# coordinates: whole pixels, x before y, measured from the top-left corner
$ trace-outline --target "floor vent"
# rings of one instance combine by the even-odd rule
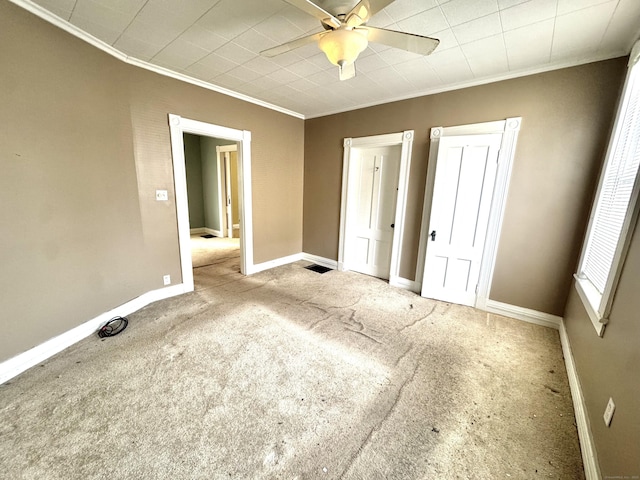
[[[332,270],[333,269],[329,268],[316,264],[312,264],[310,265],[303,268],[305,268],[312,271],[322,274],[323,274]]]
[[[201,235],[202,238],[215,238],[215,235],[209,234],[204,234],[206,235]]]

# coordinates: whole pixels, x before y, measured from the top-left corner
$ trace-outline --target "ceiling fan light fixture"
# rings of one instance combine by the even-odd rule
[[[330,62],[337,66],[354,63],[361,52],[368,46],[368,41],[366,37],[366,30],[357,30],[346,28],[340,28],[328,32],[321,37],[318,43],[319,48],[324,52]]]

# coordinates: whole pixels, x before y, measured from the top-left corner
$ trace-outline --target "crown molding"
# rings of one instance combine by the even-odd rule
[[[499,75],[487,77],[419,91],[382,100],[369,102],[346,108],[335,109],[307,115],[284,108],[217,85],[176,72],[127,55],[110,45],[96,38],[65,20],[57,16],[30,0],[9,0],[9,1],[82,40],[126,63],[152,72],[197,86],[300,119],[312,119],[400,101],[483,85],[556,70],[563,69],[629,55],[629,51],[634,46],[633,41],[627,50],[620,50],[603,54],[577,58],[567,61],[554,63],[534,68],[524,69]]]
[[[128,64],[168,77],[219,93],[297,118],[304,119],[304,115],[299,113],[213,84],[150,63],[127,55],[114,47],[91,35],[67,21],[59,17],[42,7],[29,0],[8,0],[12,3],[26,10],[40,18],[112,56]]]
[[[525,69],[494,76],[471,80],[450,85],[441,86],[388,99],[361,104],[344,109],[339,109],[326,111],[315,114],[305,115],[304,119],[312,119],[322,117],[395,102],[452,91],[499,82],[502,81],[553,71],[616,58],[629,55],[629,52],[620,50],[612,53],[579,58],[563,62],[559,62],[535,68]]]

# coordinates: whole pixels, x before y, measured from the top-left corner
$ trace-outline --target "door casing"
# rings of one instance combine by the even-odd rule
[[[401,156],[395,216],[395,225],[392,244],[389,283],[393,285],[405,285],[399,275],[402,242],[404,234],[404,220],[406,211],[408,186],[414,130],[409,130],[403,132],[374,136],[344,139],[343,169],[341,203],[340,227],[338,261],[338,270],[344,271],[349,270],[349,259],[346,254],[348,238],[352,227],[353,208],[350,204],[350,192],[354,187],[354,182],[358,179],[354,178],[352,156],[352,148],[371,148],[396,145],[401,145]]]
[[[233,191],[229,194],[230,186],[230,173],[226,167],[227,159],[227,154],[231,152],[237,152],[237,145],[216,146],[217,158],[217,170],[218,186],[219,200],[220,230],[224,237],[233,237],[233,230],[234,226],[233,222],[229,223],[227,208],[227,198],[228,194],[232,197],[237,196],[237,192]],[[225,167],[222,166],[224,162]]]
[[[522,121],[522,117],[512,117],[504,120],[450,127],[435,127],[430,130],[430,145],[420,238],[416,274],[417,290],[421,291],[425,270],[426,253],[436,169],[438,152],[441,138],[445,136],[474,135],[498,133],[502,133],[502,139],[498,156],[498,165],[494,187],[482,260],[475,304],[475,308],[486,309],[496,260],[498,244],[504,213],[508,188],[515,152],[517,138]]]
[[[173,162],[174,183],[182,281],[186,292],[194,290],[194,285],[191,252],[189,219],[183,134],[188,133],[233,141],[238,143],[238,161],[240,224],[240,265],[241,273],[247,275],[254,272],[253,253],[252,197],[251,184],[251,131],[239,130],[180,117],[179,115],[168,114]]]

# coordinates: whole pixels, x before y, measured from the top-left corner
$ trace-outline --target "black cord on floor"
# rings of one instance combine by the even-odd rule
[[[120,333],[127,327],[128,323],[128,319],[125,317],[116,316],[110,320],[98,330],[98,337],[102,338],[114,336]]]

